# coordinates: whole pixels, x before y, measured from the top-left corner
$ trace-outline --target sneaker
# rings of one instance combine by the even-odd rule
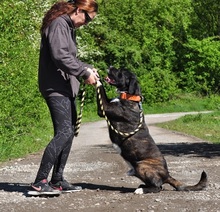
[[[60,181],[54,184],[50,182],[49,184],[53,189],[61,191],[63,193],[69,193],[79,191],[83,190],[82,189],[82,187],[80,186],[75,186],[69,183],[65,180],[61,180],[63,181]]]
[[[56,190],[49,186],[48,181],[45,179],[37,183],[31,185],[31,186],[33,190],[28,191],[28,194],[34,196],[39,196],[43,195],[48,196],[57,196],[61,194],[62,193],[58,190]]]

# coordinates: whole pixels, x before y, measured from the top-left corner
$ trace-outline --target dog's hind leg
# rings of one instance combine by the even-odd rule
[[[136,174],[137,177],[145,183],[146,184],[141,184],[135,191],[134,193],[137,194],[154,193],[160,192],[162,189],[162,184],[163,184],[160,176],[157,175],[157,173],[152,173],[153,172],[149,173],[145,173],[144,176],[138,176],[138,174]]]
[[[139,186],[134,192],[136,194],[140,194],[153,193],[157,193],[161,191],[162,189],[162,187],[158,187],[150,186],[149,187],[143,184]]]
[[[159,173],[157,169],[152,168],[152,166],[149,166],[145,164],[143,166],[143,164],[136,167],[136,172],[135,176],[145,183],[144,185],[140,185],[138,189],[136,189],[134,193],[137,194],[152,193],[156,193],[161,191],[163,182],[162,179],[160,172]]]

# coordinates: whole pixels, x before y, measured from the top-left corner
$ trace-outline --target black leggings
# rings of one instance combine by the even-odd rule
[[[49,108],[54,128],[54,137],[47,146],[44,152],[38,172],[36,177],[35,182],[36,183],[44,179],[47,179],[50,172],[53,166],[53,171],[52,175],[51,182],[55,183],[63,179],[63,172],[70,152],[74,135],[74,128],[76,121],[77,116],[75,102],[74,98],[67,97],[61,96],[51,96],[46,99],[46,102]]]

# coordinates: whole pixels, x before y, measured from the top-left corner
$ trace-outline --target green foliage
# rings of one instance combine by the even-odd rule
[[[167,101],[171,99],[176,92],[177,94],[177,90],[176,86],[177,80],[173,74],[172,75],[170,71],[166,70],[161,71],[161,70],[156,68],[149,72],[146,72],[142,75],[143,76],[139,75],[141,88],[142,88],[142,93],[144,97],[144,103],[146,103],[149,105],[155,104],[155,103]]]
[[[205,95],[209,95],[213,93],[219,93],[219,72],[218,68],[219,48],[220,43],[218,37],[208,37],[217,33],[219,28],[219,4],[214,0],[210,0],[211,6],[204,2],[199,0],[186,0],[182,1],[174,0],[150,0],[146,1],[136,0],[126,0],[122,3],[116,0],[100,1],[100,11],[98,16],[93,23],[79,31],[80,43],[83,47],[80,55],[82,59],[88,61],[96,66],[99,70],[105,70],[109,65],[113,65],[117,67],[123,66],[128,68],[137,74],[141,85],[144,98],[148,104],[154,104],[158,102],[163,102],[173,98],[181,90],[188,92],[196,92]],[[209,22],[202,22],[203,29],[201,27],[201,22],[203,11]],[[88,96],[89,101],[93,96],[93,89],[88,88],[89,92]],[[199,35],[204,35],[202,40]],[[104,71],[100,75],[105,75]],[[87,53],[85,55],[85,48]]]
[[[127,0],[122,4],[115,0],[110,1],[103,1],[100,5],[100,15],[97,22],[102,22],[102,25],[95,23],[90,24],[94,27],[82,29],[81,32],[81,37],[87,35],[87,30],[94,36],[95,42],[98,45],[93,49],[99,48],[99,58],[96,62],[95,65],[102,69],[106,69],[108,65],[113,65],[117,67],[123,66],[128,68],[137,74],[143,87],[142,91],[145,99],[150,103],[165,101],[178,92],[176,76],[172,74],[173,64],[175,60],[175,52],[173,49],[172,45],[175,39],[170,29],[174,26],[181,16],[173,18],[169,12],[171,7],[175,6],[175,1],[171,2],[167,1],[163,3],[152,1],[138,1]],[[155,83],[159,83],[157,88],[155,90]],[[165,14],[169,14],[169,18],[164,16]],[[172,8],[172,12],[178,13]],[[90,43],[95,43],[91,41]]]
[[[206,95],[213,93],[219,93],[220,89],[220,69],[219,65],[220,51],[220,43],[218,39],[216,42],[216,38],[210,38],[206,38],[202,40],[198,40],[191,38],[187,44],[185,44],[186,50],[185,58],[186,63],[184,65],[184,70],[181,74],[181,80],[182,80],[181,84],[185,86],[188,91],[193,91],[191,90],[197,91]]]
[[[220,12],[220,7],[219,0],[193,0],[192,3],[192,8],[193,6],[195,12],[191,18],[192,18],[192,25],[190,29],[191,30],[190,34],[195,38],[200,39],[200,40],[208,37],[219,36],[220,34],[220,15],[219,10]]]
[[[0,3],[0,47],[0,95],[1,99],[0,112],[0,159],[15,157],[34,151],[39,148],[40,144],[45,136],[47,137],[50,135],[38,133],[46,127],[43,120],[48,117],[48,113],[43,101],[38,91],[37,81],[38,59],[39,33],[39,17],[45,4],[41,4],[39,8],[38,3],[42,3],[44,1],[40,1],[34,4],[32,1],[17,1],[7,0]],[[38,128],[38,132],[32,130]]]
[[[99,0],[99,13],[95,20],[87,26],[77,30],[78,36],[79,57],[84,61],[92,64],[100,70],[101,79],[105,77],[105,70],[110,64],[118,67],[123,66],[132,70],[138,77],[144,98],[144,103],[151,106],[169,103],[180,97],[184,91],[204,95],[209,95],[210,104],[206,107],[218,108],[220,102],[218,98],[220,85],[220,73],[218,63],[220,48],[219,32],[220,27],[219,4],[218,0],[181,0],[124,0],[123,3],[117,0]],[[4,158],[17,157],[21,151],[25,154],[40,148],[44,142],[47,142],[51,134],[51,123],[48,110],[38,90],[37,79],[38,59],[40,39],[39,30],[44,13],[57,0],[20,0],[16,1],[8,0],[1,0],[0,5],[0,96],[1,100],[0,113],[0,160]],[[94,87],[86,86],[86,115],[95,108],[96,101]],[[115,96],[113,89],[106,85],[109,95]]]

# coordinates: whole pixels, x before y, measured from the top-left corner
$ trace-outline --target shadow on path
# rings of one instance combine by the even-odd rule
[[[104,185],[95,184],[87,183],[79,183],[75,184],[72,185],[75,185],[82,186],[83,189],[94,190],[114,191],[118,191],[121,193],[131,193],[135,191],[135,188],[120,187]],[[30,189],[30,184],[18,183],[14,183],[2,182],[4,183],[0,183],[0,190],[2,190],[6,192],[17,192],[22,193],[26,196],[30,196],[27,193],[28,189]]]
[[[193,157],[203,157],[208,158],[219,157],[220,155],[220,145],[218,144],[210,144],[203,142],[205,143],[181,143],[175,144],[171,143],[165,144],[161,144],[157,145],[163,154],[166,155],[180,156],[185,155],[190,155]]]
[[[25,194],[26,192],[27,194],[27,190],[30,189],[30,184],[20,183],[13,183],[5,182],[1,182],[0,185],[0,190],[2,190],[6,192],[20,192]]]
[[[119,191],[121,193],[132,193],[134,192],[136,188],[120,187],[116,186],[102,185],[97,184],[85,183],[78,183],[80,184],[76,184],[82,186],[83,189],[93,190],[97,190],[112,191]]]
[[[157,144],[157,145],[161,151],[164,156],[168,155],[179,156],[186,155],[194,157],[203,157],[208,158],[219,157],[220,155],[220,144],[215,144],[203,143],[199,142],[201,143],[175,143],[161,144]],[[116,153],[111,144],[109,145],[96,145],[92,147],[100,149],[106,153]]]

